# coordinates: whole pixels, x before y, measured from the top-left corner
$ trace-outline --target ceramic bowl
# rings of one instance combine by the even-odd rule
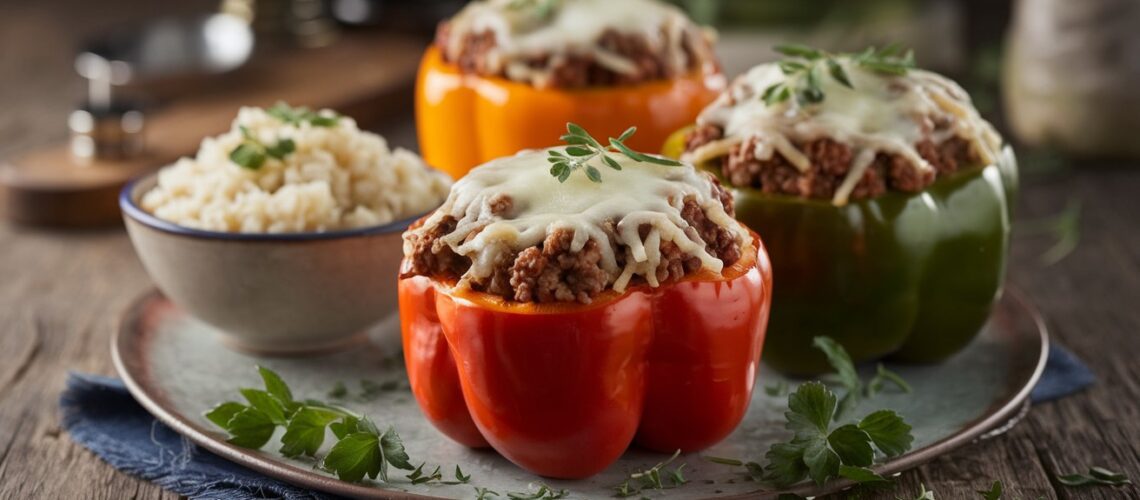
[[[364,336],[370,326],[396,312],[397,304],[397,275],[402,256],[402,232],[424,213],[380,226],[350,230],[316,233],[260,234],[215,232],[188,228],[155,217],[140,207],[138,200],[158,182],[154,173],[126,185],[120,195],[120,206],[129,236],[146,271],[164,294],[195,317],[219,329],[227,343],[242,350],[269,355],[296,354],[330,350],[350,344]]]

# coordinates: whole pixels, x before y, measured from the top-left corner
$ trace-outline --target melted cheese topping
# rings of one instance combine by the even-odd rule
[[[851,168],[832,199],[834,205],[843,205],[879,152],[901,156],[918,170],[934,170],[916,149],[916,143],[928,138],[937,144],[953,137],[960,137],[969,143],[973,153],[987,165],[998,159],[1002,140],[992,126],[980,117],[965,91],[953,81],[932,72],[912,69],[904,76],[885,75],[865,69],[846,58],[839,58],[854,88],[846,87],[828,75],[820,75],[819,84],[826,98],[820,103],[801,106],[794,97],[769,106],[761,97],[765,90],[788,79],[776,64],[759,65],[735,80],[728,90],[702,112],[696,123],[716,125],[724,131],[724,138],[684,154],[686,161],[701,162],[726,155],[734,147],[751,139],[755,145],[755,157],[764,161],[777,152],[803,173],[811,167],[810,159],[794,145],[826,137],[853,146],[854,152]],[[798,81],[786,82],[792,88],[798,88]]]
[[[553,69],[565,61],[567,55],[589,56],[603,67],[620,74],[636,74],[639,70],[635,62],[599,45],[599,38],[608,30],[644,38],[654,53],[664,53],[671,74],[685,73],[691,66],[684,45],[686,38],[697,39],[710,36],[695,25],[678,8],[654,0],[478,0],[470,3],[450,21],[450,29],[445,48],[447,59],[456,60],[462,52],[466,37],[490,32],[495,36],[496,46],[487,57],[490,71],[518,81],[527,81],[541,87],[547,82]],[[697,52],[700,60],[712,60],[706,44],[690,43],[690,48]],[[528,62],[548,55],[545,67],[535,68]],[[549,1],[552,9],[546,17],[542,17],[539,5]]]
[[[600,165],[604,182],[592,183],[583,172],[574,172],[563,184],[550,175],[547,150],[532,150],[492,161],[474,169],[454,185],[447,200],[423,225],[405,234],[405,254],[410,255],[413,250],[409,240],[432,229],[449,215],[458,221],[455,231],[440,238],[453,252],[471,259],[472,265],[459,281],[459,287],[490,277],[499,258],[542,243],[549,234],[559,229],[573,231],[571,251],[580,252],[590,239],[596,241],[601,252],[601,266],[609,275],[613,290],[622,292],[634,276],[640,276],[652,286],[657,286],[656,271],[661,261],[661,244],[671,241],[683,252],[700,260],[703,269],[720,273],[724,262],[707,252],[705,243],[680,214],[686,198],[694,199],[710,221],[732,231],[743,249],[750,240],[745,229],[725,211],[720,201],[712,195],[712,178],[689,165],[674,167],[635,162],[621,154],[610,155],[624,167],[619,172]],[[505,214],[492,213],[493,201],[504,195],[510,197],[513,206]],[[608,221],[614,224],[616,242],[611,242],[604,228]],[[615,250],[623,252],[624,266],[619,267]],[[642,226],[650,228],[645,238],[640,235]]]

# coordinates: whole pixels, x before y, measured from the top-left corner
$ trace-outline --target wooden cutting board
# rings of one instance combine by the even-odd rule
[[[119,224],[120,218],[116,195],[127,180],[173,162],[177,157],[194,154],[202,138],[226,131],[242,105],[270,106],[278,101],[313,108],[331,108],[354,118],[364,128],[393,113],[410,110],[413,82],[424,42],[416,38],[371,34],[350,34],[327,47],[257,54],[246,66],[207,85],[182,91],[182,96],[146,113],[145,154],[125,161],[74,159],[65,142],[0,160],[0,196],[7,219],[22,224],[67,227],[85,227]]]

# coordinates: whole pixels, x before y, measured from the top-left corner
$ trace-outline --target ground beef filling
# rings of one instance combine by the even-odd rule
[[[572,302],[587,303],[607,289],[615,278],[602,268],[602,253],[597,241],[589,240],[580,251],[575,252],[570,249],[574,234],[567,230],[554,230],[540,244],[517,252],[500,252],[489,277],[472,283],[473,288],[519,302]],[[456,220],[449,216],[427,232],[411,238],[412,250],[409,268],[403,276],[423,275],[453,280],[463,275],[472,264],[468,258],[454,253],[440,238],[456,229]],[[686,230],[690,236],[699,236],[706,244],[706,250],[729,266],[741,258],[741,249],[732,232],[710,221],[694,199],[685,199],[681,214],[690,226]],[[700,260],[684,252],[671,241],[661,244],[661,260],[656,271],[656,278],[661,283],[674,282],[700,269]],[[628,249],[619,243],[614,223],[608,220],[604,229],[610,236],[607,243],[614,245],[619,267],[624,265]],[[732,197],[718,184],[714,184],[713,192],[729,214],[733,214]],[[510,210],[510,199],[503,196],[501,205],[492,201],[492,210],[498,215]],[[649,226],[641,227],[642,238],[648,235]]]
[[[569,88],[595,86],[607,86],[628,85],[680,76],[671,67],[668,62],[671,56],[666,49],[656,51],[641,35],[624,34],[609,28],[600,35],[597,45],[632,62],[637,70],[631,73],[620,73],[603,66],[590,54],[537,54],[521,61],[534,70],[549,69],[549,78],[543,81],[545,87]],[[457,65],[462,72],[507,78],[506,71],[491,64],[491,54],[497,43],[494,33],[489,31],[469,34],[464,37],[460,44],[459,55],[449,59],[447,49],[450,36],[449,23],[440,23],[436,33],[435,44],[440,50],[445,61]],[[681,46],[688,64],[686,72],[696,70],[702,62],[699,54],[711,53],[711,48],[706,40],[700,37],[688,36],[683,39]],[[693,44],[701,44],[700,51]]]
[[[804,172],[799,171],[777,152],[768,160],[757,159],[754,154],[756,143],[755,139],[749,139],[733,147],[727,156],[718,160],[724,177],[732,185],[756,188],[767,193],[792,195],[820,199],[831,199],[846,177],[854,157],[851,146],[829,139],[819,139],[794,145],[811,160],[811,168]],[[938,144],[927,139],[915,144],[916,151],[935,168],[934,172],[918,170],[906,159],[898,155],[879,153],[853,189],[848,199],[855,200],[876,197],[890,190],[909,192],[918,192],[932,184],[937,177],[951,174],[963,166],[980,161],[965,139],[954,137]],[[714,125],[701,125],[686,136],[686,150],[690,151],[722,137],[722,130]]]

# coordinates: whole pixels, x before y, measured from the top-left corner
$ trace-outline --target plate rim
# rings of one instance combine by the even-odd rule
[[[241,448],[217,438],[171,407],[163,395],[150,393],[136,377],[147,375],[136,373],[134,365],[139,356],[126,360],[123,353],[135,353],[143,348],[143,341],[127,346],[127,338],[139,336],[135,331],[146,305],[166,297],[156,288],[151,288],[130,302],[122,313],[111,339],[111,350],[113,365],[134,399],[158,420],[205,449],[225,459],[284,482],[328,493],[361,498],[406,499],[435,499],[444,498],[385,488],[381,485],[371,486],[349,483],[262,455],[259,451]],[[1035,326],[1039,348],[1038,358],[1032,371],[1012,396],[993,409],[989,410],[957,432],[917,450],[902,455],[872,468],[878,474],[887,476],[919,466],[976,440],[1016,415],[1019,410],[1028,403],[1028,397],[1044,370],[1051,343],[1047,324],[1037,308],[1018,288],[1007,286],[1002,300],[1012,300],[1018,308],[1024,310]],[[737,494],[713,497],[719,499],[773,498],[784,493],[823,495],[845,490],[855,485],[853,481],[838,478],[822,490],[809,482],[784,490],[755,490]]]

